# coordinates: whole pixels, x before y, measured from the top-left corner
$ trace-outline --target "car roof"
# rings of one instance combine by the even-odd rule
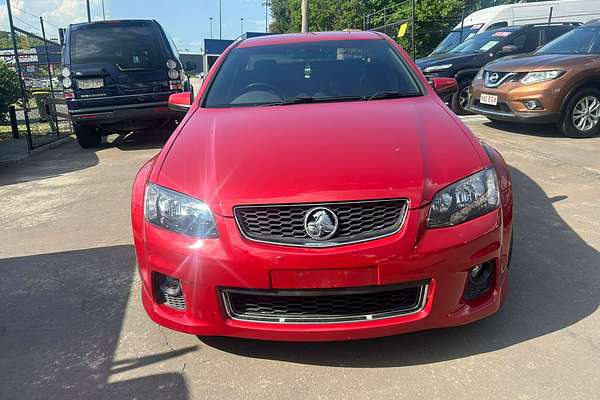
[[[384,38],[379,33],[371,31],[339,31],[335,32],[318,32],[298,33],[270,35],[255,37],[243,40],[238,47],[242,48],[292,43],[316,42],[321,41],[359,40],[381,40]]]
[[[588,27],[591,26],[600,26],[600,19],[595,19],[590,21],[583,25]]]
[[[69,28],[73,30],[91,27],[106,26],[134,26],[149,25],[157,22],[151,19],[122,19],[120,20],[114,20],[98,21],[78,23],[69,25]]]

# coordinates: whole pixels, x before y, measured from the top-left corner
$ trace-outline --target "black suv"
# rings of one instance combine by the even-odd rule
[[[417,64],[426,77],[452,77],[458,81],[459,87],[457,94],[453,95],[449,102],[453,111],[460,115],[468,114],[466,108],[469,98],[469,89],[472,82],[479,69],[488,63],[501,57],[533,52],[539,47],[549,42],[580,25],[576,23],[515,26],[483,32],[470,38],[448,52],[416,60]]]
[[[161,26],[155,20],[119,20],[74,24],[69,26],[66,32],[63,53],[61,73],[65,97],[78,142],[84,148],[100,146],[102,136],[111,133],[122,133],[170,124],[176,116],[168,107],[169,94],[191,89],[175,46]],[[185,70],[195,69],[195,65],[188,63]]]

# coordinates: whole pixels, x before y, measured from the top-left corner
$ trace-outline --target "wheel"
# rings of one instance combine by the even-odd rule
[[[600,90],[592,88],[587,88],[579,91],[569,100],[564,110],[562,119],[559,125],[561,132],[566,136],[572,138],[588,138],[600,133]]]
[[[96,127],[90,126],[83,126],[74,124],[74,129],[76,137],[78,142],[81,147],[86,149],[91,148],[95,148],[100,146],[102,142],[100,133]]]
[[[470,95],[470,88],[472,81],[471,79],[461,79],[458,84],[458,92],[452,96],[450,103],[450,108],[458,115],[471,115],[472,113],[466,109],[469,101]]]

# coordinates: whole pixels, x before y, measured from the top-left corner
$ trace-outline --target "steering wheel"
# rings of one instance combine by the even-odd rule
[[[282,97],[278,92],[276,88],[270,84],[257,82],[258,83],[252,83],[248,85],[242,90],[238,96],[238,97],[248,92],[253,91],[266,91],[278,96],[278,97],[282,98]]]

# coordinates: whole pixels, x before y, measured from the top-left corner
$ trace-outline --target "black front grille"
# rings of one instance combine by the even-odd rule
[[[241,206],[234,209],[236,219],[242,232],[247,238],[265,242],[301,246],[332,246],[369,240],[389,235],[399,230],[407,209],[407,201],[402,199],[372,201],[335,203],[259,206]],[[323,241],[311,238],[306,232],[304,223],[307,212],[316,207],[325,207],[331,210],[337,216],[339,225],[333,237]]]
[[[496,105],[490,105],[481,103],[480,100],[474,100],[474,105],[482,109],[506,113],[511,113],[512,115],[512,111],[511,109],[506,103],[502,102],[500,102]]]
[[[411,284],[343,289],[314,289],[297,291],[293,290],[258,290],[224,289],[222,293],[226,309],[230,317],[241,320],[286,323],[325,323],[361,321],[386,318],[418,312],[424,305],[428,282],[416,282]]]
[[[184,310],[186,307],[184,295],[182,294],[176,296],[170,295],[159,290],[158,297],[158,301],[159,303],[168,305],[173,308],[180,310]]]

